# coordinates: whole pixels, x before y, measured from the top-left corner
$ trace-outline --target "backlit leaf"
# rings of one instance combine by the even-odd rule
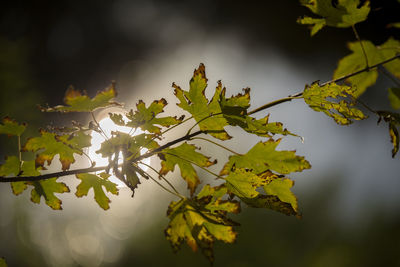
[[[33,160],[29,161],[23,161],[21,169],[21,172],[20,176],[22,177],[31,176],[38,176],[41,174],[39,170],[35,166],[35,162],[36,161]],[[24,182],[20,181],[22,182],[12,182],[11,184],[12,190],[15,195],[19,195],[20,194],[26,189],[27,189],[27,185],[31,185],[34,183],[30,182]]]
[[[214,261],[213,246],[216,239],[228,243],[233,243],[237,235],[233,228],[236,223],[226,217],[228,213],[236,213],[240,211],[239,203],[235,201],[222,201],[219,196],[222,192],[226,192],[226,188],[222,187],[211,187],[207,184],[202,191],[201,195],[192,199],[183,199],[177,202],[171,202],[168,209],[167,216],[171,219],[165,232],[166,237],[170,242],[174,251],[179,251],[181,244],[185,241],[191,247],[193,251],[197,251],[199,247],[203,254],[211,263]]]
[[[163,112],[163,108],[167,105],[167,101],[163,98],[158,100],[152,102],[148,108],[146,108],[145,103],[141,99],[137,105],[137,109],[134,113],[132,109],[127,115],[126,115],[129,121],[126,126],[134,128],[140,127],[143,131],[147,131],[151,133],[160,133],[161,128],[154,125],[158,125],[166,127],[179,123],[181,120],[174,117],[157,117],[157,115]]]
[[[162,157],[160,174],[164,175],[171,171],[174,171],[175,165],[179,166],[182,178],[187,182],[189,188],[192,196],[200,181],[198,177],[197,173],[193,166],[193,164],[203,167],[207,167],[212,165],[217,162],[211,162],[209,158],[200,153],[196,152],[196,146],[184,143],[177,147],[164,149],[159,155],[162,154],[161,158]]]
[[[350,102],[343,99],[352,95],[354,97],[355,92],[353,88],[343,85],[338,85],[334,83],[331,83],[323,86],[319,86],[318,83],[314,83],[310,86],[306,85],[303,95],[305,101],[310,107],[316,111],[322,112],[331,117],[335,120],[335,122],[342,125],[346,125],[352,123],[352,120],[362,120],[367,118],[362,111],[354,107],[354,99]],[[338,102],[333,101],[333,99],[337,99],[339,98],[343,98]]]
[[[273,210],[282,213],[286,215],[291,215],[300,216],[293,208],[291,204],[281,201],[277,196],[271,195],[265,195],[259,194],[257,197],[253,198],[242,198],[241,200],[247,204],[249,206],[255,208],[264,208]]]
[[[108,180],[106,175],[102,177],[97,175],[86,173],[81,174],[77,174],[76,177],[82,181],[77,187],[76,196],[79,197],[86,196],[91,188],[93,188],[94,194],[94,198],[98,205],[105,210],[109,209],[109,203],[111,202],[109,198],[105,195],[104,188],[108,192],[118,196],[118,190],[117,185]]]
[[[60,210],[62,209],[61,205],[62,201],[55,196],[55,193],[61,193],[70,192],[69,188],[65,184],[61,182],[56,182],[57,178],[53,178],[49,179],[32,182],[27,182],[34,187],[31,192],[31,201],[35,203],[39,204],[42,196],[43,196],[46,204],[50,207],[55,210]]]
[[[50,165],[55,155],[59,155],[59,159],[62,165],[62,170],[66,170],[69,169],[70,165],[75,162],[74,153],[77,154],[82,155],[82,148],[87,147],[91,145],[90,141],[91,139],[90,135],[80,132],[75,135],[59,135],[41,130],[40,132],[41,136],[39,137],[30,138],[27,142],[23,148],[23,151],[28,151],[37,152],[36,161],[37,165],[43,166],[46,161]]]
[[[112,101],[116,96],[116,92],[114,83],[111,86],[102,91],[98,92],[94,98],[87,96],[85,92],[83,93],[78,90],[75,90],[72,86],[67,89],[64,99],[65,106],[60,105],[54,107],[42,108],[42,111],[49,112],[91,112],[99,108],[103,108],[111,106],[120,105],[118,102]]]
[[[320,18],[314,18],[306,16],[298,19],[298,23],[303,24],[312,25],[311,35],[317,34],[316,33],[325,26],[344,28],[349,27],[365,20],[367,17],[370,10],[369,1],[365,1],[361,6],[360,4],[360,0],[337,0],[335,5],[333,1],[321,0],[300,0],[301,4],[306,7],[310,9],[313,13],[320,16]]]
[[[393,38],[389,38],[385,43],[380,46],[377,47],[381,56],[382,60],[385,60],[393,57],[400,53],[400,41],[396,40]],[[398,78],[400,78],[400,58],[396,59],[383,65],[388,71]]]
[[[296,156],[294,151],[275,151],[276,148],[280,142],[280,140],[275,141],[271,139],[265,142],[260,142],[253,146],[245,155],[234,155],[230,156],[228,161],[223,168],[220,174],[224,175],[228,174],[235,168],[251,169],[254,173],[259,174],[269,169],[282,174],[287,174],[293,172],[298,172],[312,167],[302,156]]]
[[[389,88],[389,92],[388,96],[390,103],[392,107],[392,108],[396,109],[400,109],[400,88]]]
[[[234,171],[229,173],[229,175],[225,178],[226,182],[226,186],[230,192],[241,198],[253,198],[260,194],[256,191],[256,189],[266,184],[267,182],[267,178],[261,175],[259,176],[248,170],[242,169],[235,169]]]
[[[223,128],[227,125],[226,119],[221,114],[222,111],[219,102],[219,98],[222,88],[221,82],[219,83],[211,101],[208,101],[205,95],[205,90],[207,86],[207,80],[205,72],[205,68],[203,64],[200,64],[199,68],[195,70],[192,78],[190,81],[190,87],[189,91],[182,90],[179,86],[173,84],[175,96],[179,99],[180,103],[176,105],[187,111],[192,115],[198,124],[201,130],[206,131],[211,135],[219,139],[224,140],[232,138],[230,137]]]
[[[26,127],[26,124],[24,123],[20,124],[14,120],[8,117],[4,117],[2,121],[2,124],[0,124],[0,134],[6,134],[10,137],[11,136],[21,136],[21,134],[25,131]]]
[[[7,156],[5,163],[1,165],[0,166],[0,176],[5,176],[3,177],[10,176],[15,176],[19,174],[20,170],[20,163],[19,159],[15,156],[9,156],[8,158]]]

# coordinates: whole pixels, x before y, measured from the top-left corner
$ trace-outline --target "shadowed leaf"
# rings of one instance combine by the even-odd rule
[[[301,4],[306,7],[310,9],[313,13],[320,16],[322,18],[314,18],[306,16],[298,19],[297,23],[303,24],[312,25],[311,32],[312,37],[315,34],[325,26],[344,28],[349,27],[365,20],[370,12],[369,1],[365,1],[361,6],[360,4],[360,0],[338,0],[335,5],[333,1],[321,0],[300,0]]]
[[[264,185],[264,190],[267,195],[271,195],[276,196],[278,197],[280,201],[285,202],[290,204],[295,212],[299,211],[298,210],[298,204],[296,196],[291,192],[290,188],[294,185],[294,181],[291,180],[287,178],[279,178],[277,179],[271,180],[268,184]]]
[[[400,109],[400,88],[389,88],[389,92],[388,96],[390,103],[392,107],[392,108],[396,109]]]

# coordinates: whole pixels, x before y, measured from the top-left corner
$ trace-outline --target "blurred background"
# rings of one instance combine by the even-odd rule
[[[40,114],[36,104],[60,105],[68,85],[87,91],[90,96],[108,86],[113,79],[117,82],[118,100],[131,109],[141,99],[147,102],[164,97],[170,104],[165,111],[173,113],[177,111],[171,85],[173,81],[186,90],[193,71],[201,62],[205,64],[209,83],[209,96],[220,78],[228,90],[228,95],[239,93],[243,87],[251,87],[253,108],[303,90],[305,84],[318,80],[330,80],[338,60],[349,53],[345,43],[355,40],[351,29],[325,28],[312,39],[306,26],[296,24],[297,17],[310,13],[295,0],[271,1],[136,1],[120,0],[98,1],[62,1],[6,1],[0,11],[0,114],[30,123],[28,135],[37,135],[40,127],[69,124],[72,119],[87,122],[88,118],[81,115]],[[399,156],[392,160],[390,138],[385,124],[376,125],[377,118],[373,115],[367,120],[345,127],[337,126],[333,120],[308,108],[302,100],[280,105],[268,110],[271,121],[280,121],[291,131],[305,137],[304,144],[299,138],[285,137],[278,148],[295,150],[310,161],[313,169],[289,176],[297,182],[294,188],[303,216],[301,220],[269,211],[243,208],[243,212],[234,218],[241,223],[237,243],[230,245],[217,243],[215,247],[216,266],[399,266],[400,236],[400,172]],[[192,253],[185,244],[179,254],[174,254],[163,232],[167,224],[166,209],[172,197],[147,181],[141,183],[133,199],[128,189],[122,189],[118,197],[111,196],[111,210],[102,211],[94,201],[92,193],[80,200],[74,196],[76,183],[72,177],[61,179],[70,185],[72,193],[59,195],[63,202],[63,211],[53,211],[42,203],[38,205],[31,202],[29,190],[20,196],[13,196],[9,184],[0,184],[0,253],[11,266],[203,266],[210,265],[200,253]],[[400,39],[399,30],[386,28],[387,23],[399,21],[400,6],[396,0],[371,1],[372,10],[367,21],[357,25],[361,37],[380,45],[390,36]],[[381,75],[376,85],[360,98],[374,109],[390,109],[386,91],[392,82]],[[229,132],[237,137],[225,144],[244,154],[257,141],[238,130],[228,128]],[[1,136],[0,156],[15,154],[16,140]],[[202,152],[214,157],[227,157],[208,145]],[[214,179],[201,172],[201,181]],[[174,183],[180,183],[180,177],[170,175]],[[80,160],[76,167],[88,164]],[[266,116],[267,110],[256,115]],[[159,161],[151,164],[159,168]]]

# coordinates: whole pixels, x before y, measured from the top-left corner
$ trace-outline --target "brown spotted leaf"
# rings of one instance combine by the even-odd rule
[[[14,120],[8,117],[4,117],[1,124],[0,125],[0,134],[5,134],[9,136],[21,136],[23,132],[24,132],[26,128],[26,124],[24,123],[20,124]]]

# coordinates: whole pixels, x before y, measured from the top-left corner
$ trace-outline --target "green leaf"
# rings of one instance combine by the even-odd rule
[[[400,22],[394,22],[396,23],[391,23],[387,25],[387,28],[400,28]]]
[[[353,88],[343,85],[339,85],[332,83],[322,86],[318,85],[318,83],[314,83],[310,86],[306,85],[303,95],[305,101],[310,107],[316,111],[325,113],[328,116],[333,118],[335,122],[341,125],[347,125],[352,123],[352,120],[362,120],[367,118],[362,111],[354,107],[354,103],[344,100],[337,102],[332,101],[329,99],[333,99],[344,98],[354,96],[355,92]]]
[[[91,188],[93,188],[94,194],[94,198],[98,205],[105,210],[109,209],[109,203],[112,201],[108,198],[103,190],[103,186],[106,191],[118,196],[118,190],[117,185],[108,180],[107,181],[107,176],[103,176],[103,177],[92,174],[86,173],[81,174],[77,174],[76,177],[82,181],[77,187],[76,196],[79,197],[86,196]]]
[[[396,109],[400,109],[400,88],[390,88],[388,89],[389,93],[388,96],[390,103],[392,107],[392,108]]]
[[[221,82],[218,85],[211,101],[209,102],[205,95],[205,90],[207,86],[207,80],[205,72],[205,65],[200,64],[199,68],[195,70],[192,78],[190,82],[190,87],[189,91],[185,91],[175,84],[173,84],[175,96],[181,101],[177,105],[191,114],[198,124],[201,131],[208,131],[208,133],[216,138],[223,140],[226,140],[231,138],[223,128],[228,125],[226,120],[221,113],[222,111],[219,103],[219,99],[222,88]]]
[[[203,167],[207,167],[213,165],[217,161],[211,162],[209,158],[200,153],[196,152],[196,147],[185,142],[177,147],[164,149],[159,155],[162,159],[161,163],[161,167],[160,174],[165,175],[170,171],[174,171],[175,165],[179,166],[182,178],[186,181],[190,190],[192,196],[197,186],[200,182],[196,171],[193,166],[193,164]]]
[[[63,183],[56,182],[57,178],[50,178],[52,179],[43,180],[32,182],[28,182],[28,184],[34,186],[31,192],[31,201],[35,203],[39,204],[42,196],[45,200],[45,203],[50,207],[55,210],[62,210],[61,204],[63,202],[54,195],[56,193],[61,193],[70,192],[69,188]]]
[[[226,89],[224,87],[221,92],[219,101],[223,115],[229,125],[238,126],[249,133],[264,137],[270,137],[275,134],[287,135],[289,134],[294,136],[298,136],[287,131],[289,130],[284,129],[282,123],[278,122],[268,123],[269,115],[263,118],[257,120],[254,118],[247,115],[247,110],[250,105],[250,88],[243,89],[245,93],[227,98],[225,97],[225,93]]]
[[[50,165],[55,155],[59,154],[59,159],[62,165],[62,170],[66,170],[69,169],[71,164],[75,162],[73,153],[77,154],[82,155],[82,148],[87,147],[91,145],[90,141],[91,139],[90,135],[85,134],[82,132],[80,132],[75,135],[58,135],[42,130],[40,131],[41,137],[29,138],[22,151],[29,151],[38,152],[36,158],[36,164],[40,166],[44,166],[45,161]]]
[[[112,100],[116,95],[115,85],[114,84],[102,91],[98,92],[94,98],[88,97],[84,91],[83,95],[80,91],[74,89],[72,86],[67,89],[64,99],[65,106],[60,105],[54,107],[42,108],[42,111],[49,112],[91,112],[99,108],[103,108],[111,106],[122,105]]]
[[[6,157],[6,159],[5,163],[0,166],[0,176],[8,176],[12,175],[15,176],[19,174],[20,170],[20,163],[19,159],[15,156],[8,156],[10,157]]]
[[[322,18],[314,18],[306,16],[299,18],[297,22],[301,24],[312,25],[311,31],[311,35],[315,34],[321,29],[325,26],[344,28],[352,26],[367,19],[370,10],[369,1],[365,1],[361,6],[359,0],[338,0],[335,5],[333,1],[321,0],[300,0],[301,4],[306,7],[310,9],[313,13],[320,16]]]
[[[164,117],[158,118],[157,115],[163,112],[163,108],[167,105],[167,101],[163,98],[158,100],[152,102],[148,108],[146,108],[145,103],[141,99],[137,105],[137,109],[134,113],[132,109],[127,115],[127,117],[130,121],[126,125],[126,126],[134,128],[140,127],[143,131],[147,131],[151,133],[157,133],[157,134],[161,132],[161,128],[154,125],[158,125],[168,127],[172,125],[180,123],[183,119],[178,119],[175,117]],[[119,118],[115,118],[119,123]]]
[[[291,192],[290,188],[294,185],[294,181],[291,180],[287,178],[279,178],[271,181],[265,185],[264,186],[264,190],[267,195],[271,195],[276,196],[278,197],[280,201],[285,202],[290,204],[295,212],[299,211],[298,210],[298,204],[296,196]]]
[[[391,140],[392,145],[393,144],[392,155],[393,159],[399,150],[399,134],[397,129],[394,123],[389,123],[389,133]]]
[[[22,164],[20,177],[32,176],[38,176],[41,174],[39,170],[39,169],[36,168],[34,160],[30,161],[23,161]],[[32,182],[12,182],[11,184],[12,190],[15,195],[19,195],[20,194],[25,190],[27,189],[27,185],[32,185]]]
[[[282,174],[287,174],[293,172],[298,172],[312,167],[303,157],[295,155],[295,151],[275,151],[276,148],[280,142],[280,140],[275,141],[271,139],[265,142],[260,142],[253,146],[245,155],[234,155],[230,156],[228,161],[223,168],[220,175],[226,175],[236,168],[250,169],[256,174],[262,173],[269,169]]]
[[[360,42],[352,42],[348,43],[348,47],[353,53],[347,56],[346,56],[339,61],[338,66],[334,73],[333,78],[336,79],[363,69],[367,67],[364,53],[361,46]],[[378,72],[375,68],[364,72],[349,78],[345,81],[350,84],[355,88],[354,97],[358,97],[369,87],[375,84],[378,76]],[[371,66],[380,62],[382,62],[382,58],[377,49],[373,43],[369,41],[362,41],[363,46],[368,59],[368,64]]]
[[[232,173],[231,171],[225,179],[226,181],[226,187],[228,188],[229,192],[234,194],[240,198],[253,198],[260,194],[256,191],[256,189],[266,184],[268,180],[267,181],[267,177],[260,175],[260,176],[255,174],[249,170],[236,168]]]
[[[339,61],[338,66],[334,73],[333,78],[336,79],[344,76],[364,69],[367,67],[364,53],[361,46],[360,42],[354,42],[347,44],[352,53]],[[362,41],[363,46],[368,59],[369,66],[375,65],[393,57],[399,52],[400,42],[390,37],[385,43],[378,47],[369,41]],[[346,82],[356,88],[354,95],[355,97],[359,97],[368,87],[374,85],[378,76],[378,72],[375,68],[370,70],[363,72],[347,79]],[[397,59],[383,65],[389,71],[395,76],[400,78],[400,59]]]
[[[238,202],[234,201],[224,201],[214,195],[220,195],[221,190],[227,190],[222,187],[213,188],[208,185],[202,191],[202,196],[191,199],[183,199],[178,202],[171,202],[168,209],[167,216],[171,219],[165,232],[166,237],[170,242],[174,251],[178,251],[182,243],[186,241],[193,251],[197,251],[199,247],[211,264],[214,260],[213,245],[216,239],[228,243],[233,243],[236,239],[237,234],[232,227],[238,224],[226,217],[228,212],[233,213],[239,212],[240,206]]]
[[[24,123],[20,124],[14,120],[8,117],[4,117],[2,121],[2,124],[0,124],[0,134],[6,134],[10,137],[11,136],[21,136],[23,132],[24,132],[26,128],[26,124]]]

